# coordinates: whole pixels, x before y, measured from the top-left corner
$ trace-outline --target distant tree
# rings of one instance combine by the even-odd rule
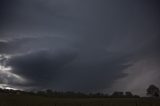
[[[133,94],[130,92],[125,92],[125,96],[129,97],[133,97]]]
[[[40,95],[45,95],[45,92],[43,91],[37,91],[37,93],[35,94]]]
[[[95,96],[98,97],[102,97],[105,96],[101,93],[96,93]]]
[[[115,92],[110,96],[115,97],[123,97],[124,95],[124,93],[122,92]]]
[[[158,87],[154,85],[150,85],[147,89],[146,92],[147,90],[147,95],[153,97],[159,97],[160,95],[160,91]]]
[[[47,89],[46,92],[48,94],[52,94],[54,92],[50,89]]]
[[[135,95],[132,97],[136,98],[140,98],[140,96],[139,95]]]

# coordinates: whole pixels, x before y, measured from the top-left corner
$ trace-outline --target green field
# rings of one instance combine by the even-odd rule
[[[0,106],[160,106],[160,99],[138,98],[82,98],[84,99],[80,98],[51,98],[47,97],[31,96],[1,96],[0,99]]]

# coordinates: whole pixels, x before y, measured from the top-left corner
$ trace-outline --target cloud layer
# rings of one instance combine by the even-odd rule
[[[7,61],[6,67],[12,68],[8,71],[1,70],[0,78],[6,80],[1,82],[2,85],[6,84],[11,87],[24,89],[31,88],[37,88],[41,89],[46,88],[50,88],[60,90],[71,90],[89,92],[111,92],[115,90],[130,90],[136,93],[144,94],[142,88],[145,92],[145,87],[153,83],[160,85],[157,81],[159,77],[159,60],[160,46],[159,48],[160,33],[159,29],[160,25],[159,0],[129,0],[120,0],[122,1],[114,0],[53,0],[16,0],[12,1],[6,0],[0,0],[0,22],[2,23],[0,27],[0,54],[11,56]],[[11,79],[16,79],[13,83]],[[19,82],[21,78],[23,81]]]

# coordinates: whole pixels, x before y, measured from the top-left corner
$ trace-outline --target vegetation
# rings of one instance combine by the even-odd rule
[[[100,93],[90,93],[86,94],[88,93],[74,92],[61,92],[53,91],[49,89],[46,90],[33,92],[29,91],[28,92],[26,91],[17,90],[7,89],[0,89],[0,93],[1,97],[3,95],[8,96],[6,95],[11,96],[17,95],[21,96],[19,95],[25,96],[23,95],[38,96],[50,97],[57,98],[138,98],[139,96],[134,95],[130,92],[124,92],[126,93],[120,92],[115,92],[111,95]]]
[[[160,106],[159,91],[158,87],[157,87],[154,85],[150,85],[147,89],[147,95],[151,95],[148,97],[141,97],[134,95],[130,92],[124,92],[126,93],[120,92],[115,92],[112,94],[111,95],[99,93],[89,93],[87,94],[79,92],[58,92],[50,90],[51,89],[40,91],[30,92],[25,91],[4,89],[0,89],[0,106]]]
[[[153,97],[159,97],[160,96],[160,92],[159,88],[154,85],[150,85],[147,89],[147,95]]]

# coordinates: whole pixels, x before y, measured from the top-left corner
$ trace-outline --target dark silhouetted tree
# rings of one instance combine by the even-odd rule
[[[124,95],[124,93],[122,92],[116,92],[118,91],[115,92],[110,96],[115,97],[123,97]]]
[[[133,94],[130,92],[125,92],[125,96],[129,97],[133,97]]]
[[[50,89],[47,89],[46,92],[48,94],[52,94],[54,92]]]
[[[147,95],[153,97],[159,97],[160,91],[158,87],[154,85],[150,85],[147,89],[146,92],[147,90]]]
[[[42,96],[46,95],[45,94],[45,92],[43,91],[37,91],[37,93],[35,94]]]

